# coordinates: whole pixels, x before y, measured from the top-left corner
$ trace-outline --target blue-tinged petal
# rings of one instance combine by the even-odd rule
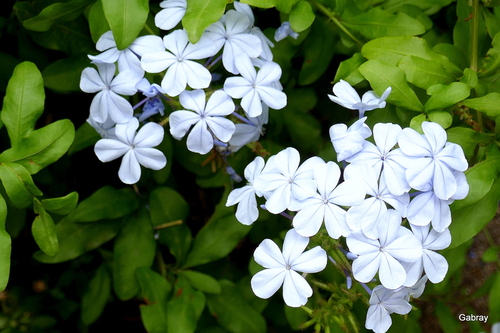
[[[230,77],[225,80],[224,85],[224,91],[229,95],[234,98],[241,98],[246,95],[250,93],[253,89],[252,87],[252,83],[246,79],[242,77]]]
[[[446,229],[442,232],[438,232],[435,230],[431,230],[429,234],[427,236],[424,243],[423,242],[423,246],[425,249],[434,250],[441,250],[447,248],[451,243],[451,235],[449,229]]]
[[[273,191],[280,187],[287,185],[290,186],[288,179],[282,175],[278,173],[263,173],[259,177],[254,180],[254,185],[258,190],[262,192],[269,191]],[[269,165],[269,160],[266,166],[266,168],[268,163]]]
[[[327,198],[330,193],[334,190],[337,185],[340,178],[340,169],[337,164],[330,161],[326,163],[318,163],[314,168],[313,172],[313,176],[317,184],[318,191],[323,198]]]
[[[377,146],[381,153],[385,155],[397,144],[399,135],[402,130],[400,126],[396,124],[386,123],[378,123],[374,126],[373,131],[374,139]]]
[[[425,138],[425,137],[414,130],[410,128],[405,128],[400,132],[398,139],[398,143],[401,150],[407,155],[420,157],[431,156],[433,152],[431,147],[429,143]]]
[[[257,263],[262,266],[266,268],[278,268],[285,269],[286,263],[281,252],[281,251],[276,243],[269,239],[266,239],[261,242],[257,248],[254,253],[254,258]]]
[[[170,132],[172,136],[178,140],[182,139],[186,134],[191,127],[191,126],[200,121],[200,117],[197,113],[189,111],[183,110],[175,111],[169,116]]]
[[[252,162],[248,164],[244,171],[244,175],[247,180],[248,181],[253,184],[254,180],[260,175],[264,167],[265,163],[264,159],[262,157],[258,156],[252,161]]]
[[[208,153],[212,149],[214,144],[213,142],[213,138],[212,134],[208,130],[206,122],[202,119],[195,124],[188,136],[187,141],[187,146],[190,151],[195,152],[200,154],[204,154]]]
[[[112,81],[110,86],[112,91],[118,94],[130,96],[135,94],[137,91],[136,84],[143,78],[138,73],[131,70],[127,70],[119,73]]]
[[[409,166],[405,173],[408,182],[411,187],[418,190],[422,190],[426,189],[427,185],[432,182],[434,175],[436,162],[430,158],[420,158],[415,160],[414,160],[410,167]]]
[[[180,94],[179,99],[180,102],[183,107],[189,110],[192,110],[201,115],[205,112],[206,96],[204,90],[199,90],[185,91]]]
[[[423,264],[425,272],[429,280],[433,283],[438,283],[444,280],[448,270],[448,264],[445,258],[441,255],[432,251],[428,250],[424,250],[423,258]]]
[[[394,258],[386,253],[382,253],[380,261],[379,275],[380,281],[383,286],[389,289],[394,289],[398,288],[402,286],[406,279],[406,272],[401,264]]]
[[[309,242],[309,238],[299,235],[293,228],[286,233],[283,245],[283,257],[286,263],[290,265],[300,256],[307,246]]]
[[[258,93],[260,98],[265,104],[271,108],[278,110],[284,108],[287,103],[287,97],[285,93],[277,89],[270,86],[257,86],[256,89]]]
[[[91,103],[90,108],[90,117],[96,122],[100,123],[104,123],[108,118],[107,95],[109,94],[109,90],[106,89],[97,93],[94,97]]]
[[[95,93],[106,89],[106,85],[98,73],[97,70],[91,67],[86,67],[82,72],[80,82],[80,89],[85,92],[90,93]]]
[[[137,146],[134,150],[137,159],[140,164],[145,167],[154,170],[159,170],[165,167],[167,163],[166,157],[160,150],[153,148],[137,148]]]
[[[401,224],[401,217],[399,213],[394,210],[387,210],[381,217],[379,221],[377,231],[377,235],[379,239],[382,246],[386,247],[395,240],[398,236],[399,229]]]
[[[367,238],[364,234],[360,233],[351,233],[347,238],[346,236],[346,241],[350,251],[351,252],[357,255],[362,256],[374,253],[379,254],[380,243],[378,240],[374,239]]]
[[[346,212],[341,208],[335,205],[331,204],[327,204],[325,208],[324,215],[324,220],[325,226],[330,237],[337,239],[341,236],[346,236],[350,234],[351,230],[348,226],[345,217]]]
[[[326,251],[319,246],[317,246],[303,253],[295,260],[291,264],[291,268],[295,271],[309,273],[316,273],[321,271],[326,268],[327,262],[327,255]]]
[[[446,200],[450,199],[457,190],[457,184],[456,179],[451,170],[444,164],[439,161],[434,163],[434,173],[432,178],[433,190],[436,195],[439,199]]]
[[[163,140],[164,134],[164,130],[162,126],[156,123],[150,122],[143,126],[139,131],[135,137],[133,141],[134,146],[141,148],[146,147],[144,148],[154,147],[160,144]]]
[[[316,234],[319,230],[323,222],[325,205],[320,201],[313,199],[311,200],[306,200],[307,203],[305,207],[298,212],[294,217],[293,221],[293,225],[296,231],[301,235],[305,237],[310,237]]]
[[[398,260],[408,262],[412,262],[420,260],[422,253],[422,245],[418,238],[412,234],[406,234],[396,239],[390,243],[385,246],[385,251],[393,257]]]
[[[185,60],[181,63],[179,63],[180,66],[185,73],[187,83],[191,88],[196,89],[203,89],[209,86],[212,79],[212,76],[208,69],[196,62],[188,60]]]
[[[178,95],[184,91],[186,87],[187,83],[187,78],[186,73],[182,65],[182,63],[176,62],[168,68],[167,72],[162,80],[161,85],[168,95],[174,97]]]
[[[96,155],[101,162],[108,162],[116,159],[124,155],[131,147],[122,142],[117,140],[109,139],[101,139],[95,144],[94,151]]]
[[[422,123],[422,129],[425,135],[425,137],[429,143],[431,150],[434,154],[438,152],[442,149],[446,142],[447,136],[446,132],[441,125],[433,122],[428,122],[426,121]]]
[[[351,179],[343,182],[339,185],[329,194],[328,198],[329,202],[334,203],[338,205],[345,206],[353,206],[358,205],[362,203],[365,197],[366,193],[363,185],[361,181],[353,179]]]
[[[129,146],[133,146],[133,141],[136,134],[136,132],[139,126],[139,122],[138,122],[137,118],[131,118],[127,123],[123,123],[115,125],[115,133],[118,138],[123,142],[129,145]]]
[[[235,106],[233,101],[229,95],[225,91],[221,90],[216,90],[210,97],[206,105],[205,110],[205,115],[214,116],[226,116],[230,114],[235,110]]]
[[[94,64],[101,63],[114,64],[119,58],[123,51],[118,50],[115,46],[97,55],[88,55],[88,57]]]
[[[452,169],[459,171],[465,171],[468,167],[468,163],[465,157],[462,147],[456,144],[448,142],[444,148],[437,154],[436,158],[441,162],[445,164]]]
[[[267,61],[263,65],[259,70],[256,77],[255,83],[260,86],[266,85],[270,85],[279,80],[282,74],[281,67],[276,63],[271,61]]]
[[[248,33],[233,35],[229,38],[227,44],[231,44],[234,50],[234,55],[238,57],[245,55],[251,58],[255,58],[259,56],[262,52],[262,44],[260,40],[257,36]]]
[[[225,142],[229,141],[231,137],[235,130],[235,125],[231,120],[221,117],[206,117],[205,120],[208,126],[212,132],[220,141]]]
[[[371,281],[379,269],[381,262],[381,253],[377,248],[377,252],[372,252],[367,254],[361,255],[353,261],[352,265],[352,269],[354,278],[360,282],[367,283]]]
[[[161,9],[155,16],[155,25],[159,28],[163,30],[169,30],[175,27],[182,19],[185,14],[187,6],[187,2],[184,0],[169,0],[167,1],[162,1],[160,4]]]
[[[146,72],[153,73],[158,73],[163,71],[171,66],[175,63],[177,63],[177,59],[174,55],[169,52],[163,51],[164,52],[149,53],[145,54],[141,59],[141,66]]]
[[[135,155],[131,149],[123,157],[119,170],[118,174],[121,181],[126,184],[134,184],[138,182],[140,178],[141,174],[141,170],[140,165]]]
[[[450,199],[459,200],[463,199],[468,195],[469,191],[469,185],[466,178],[465,174],[462,172],[454,171],[453,173],[455,177],[457,184],[457,190],[452,196]]]
[[[400,293],[398,292],[394,292],[395,296],[390,298],[386,300],[384,300],[383,305],[389,312],[390,313],[395,313],[403,315],[408,313],[410,312],[412,308],[410,304],[406,301],[404,296],[406,296],[407,292],[402,289],[399,290],[406,292],[402,296],[396,297],[396,295]]]
[[[406,279],[403,285],[406,287],[410,287],[416,284],[419,279],[421,278],[423,271],[423,264],[422,260],[417,260],[417,261],[409,263],[405,262],[402,262],[403,267],[405,268],[406,274]]]
[[[386,159],[383,167],[381,175],[381,179],[387,187],[388,191],[395,196],[400,196],[404,194],[410,190],[410,186],[407,181],[405,175],[406,169],[400,164],[391,159]]]
[[[131,104],[126,99],[112,91],[108,91],[103,97],[103,101],[106,103],[107,111],[108,115],[114,122],[118,124],[127,122],[133,118],[133,109]]]
[[[266,299],[274,295],[281,286],[285,277],[286,272],[284,268],[276,268],[272,269],[266,269],[259,272],[254,275],[251,280],[251,287],[255,295],[260,298]]]
[[[112,31],[110,30],[100,36],[100,37],[96,44],[96,49],[102,52],[103,51],[113,47],[116,48],[116,42],[114,41],[114,37]]]
[[[250,27],[251,23],[250,18],[246,14],[233,10],[229,10],[225,15],[225,23],[227,34],[230,36],[237,35],[246,32]]]
[[[286,274],[284,279],[283,286],[283,297],[286,304],[291,307],[299,307],[306,304],[308,297],[312,296],[312,289],[304,278],[293,270],[289,270]]]
[[[235,124],[235,131],[232,136],[228,143],[232,146],[240,147],[252,142],[258,141],[260,137],[261,133],[260,128],[256,126],[245,124]]]
[[[121,72],[129,70],[135,72],[139,79],[144,76],[144,71],[141,66],[141,62],[137,54],[136,54],[128,48],[120,53],[118,60],[118,66],[119,72]]]
[[[165,50],[164,44],[162,38],[158,36],[150,35],[143,36],[137,37],[128,48],[141,58],[144,54],[160,52]]]
[[[392,324],[391,318],[387,310],[383,306],[376,304],[378,305],[373,305],[369,307],[365,324],[365,328],[373,330],[376,333],[385,333],[389,329]]]
[[[437,209],[437,199],[432,191],[421,193],[412,199],[408,207],[407,214],[408,221],[413,225],[422,226],[428,225],[431,221],[435,214],[435,210]]]
[[[235,65],[241,76],[247,80],[252,84],[256,84],[257,73],[256,70],[249,57],[245,56],[242,56],[235,64]]]
[[[240,194],[240,200],[236,212],[235,216],[239,222],[245,225],[250,225],[258,219],[259,213],[255,193],[255,189],[250,186],[244,186],[248,188],[244,193]],[[229,197],[228,200],[229,203]]]
[[[431,222],[434,229],[438,232],[442,232],[447,228],[448,228],[451,223],[451,212],[447,201],[437,199],[437,203],[436,207],[435,214]]]
[[[336,101],[331,98],[334,96],[329,95],[330,99],[335,102],[347,108],[351,108],[353,104],[361,102],[359,95],[353,87],[347,82],[343,80],[341,80],[333,86],[333,92],[337,97]]]
[[[240,103],[242,108],[248,116],[249,117],[255,117],[259,116],[262,112],[262,107],[261,100],[259,94],[256,89],[250,89],[246,95],[244,95]]]
[[[365,163],[357,162],[359,163],[352,163],[347,166],[344,171],[344,180],[350,180],[361,181],[365,191],[367,195],[373,196],[377,196],[379,192],[378,177],[373,168],[369,164]]]

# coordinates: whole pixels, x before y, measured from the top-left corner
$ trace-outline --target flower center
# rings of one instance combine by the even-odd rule
[[[291,268],[292,267],[288,264],[286,264],[285,268],[286,270],[290,270]]]

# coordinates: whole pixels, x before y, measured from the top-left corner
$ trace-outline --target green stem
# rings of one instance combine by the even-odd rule
[[[361,46],[364,44],[354,36],[335,16],[335,13],[326,7],[319,3],[313,0],[311,2],[338,27],[342,31],[350,38],[359,45]]]
[[[479,10],[479,0],[472,0],[472,17],[471,34],[470,67],[471,70],[478,71],[478,48],[479,18],[480,13]]]

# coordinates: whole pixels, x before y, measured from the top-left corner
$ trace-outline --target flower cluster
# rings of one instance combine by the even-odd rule
[[[185,30],[178,27],[186,11],[187,0],[165,0],[160,3],[161,10],[155,15],[155,23],[158,28],[169,31],[162,37],[149,35],[139,37],[124,50],[118,50],[112,31],[105,32],[99,39],[96,46],[100,54],[88,56],[96,68],[88,67],[82,73],[80,83],[81,90],[88,93],[97,93],[91,104],[88,122],[103,138],[95,145],[95,153],[102,162],[107,162],[123,156],[119,173],[120,180],[127,184],[136,183],[141,177],[141,166],[155,170],[163,168],[167,162],[163,153],[155,147],[162,142],[164,135],[163,126],[153,122],[169,123],[171,136],[181,141],[187,134],[187,148],[194,153],[207,154],[216,146],[225,147],[225,151],[231,153],[247,144],[258,140],[268,119],[268,108],[280,109],[286,106],[287,98],[279,81],[281,74],[281,67],[274,62],[271,49],[274,45],[255,24],[255,19],[250,6],[234,1],[234,8],[227,11],[220,20],[208,27],[197,43],[191,43]],[[133,106],[129,101],[138,93],[144,98]],[[220,61],[225,73],[211,73],[211,68],[220,69]],[[217,83],[220,77],[225,77],[224,83]],[[139,122],[143,124],[138,134]],[[158,83],[149,83],[157,79]]]
[[[285,215],[292,220],[293,228],[285,238],[282,255],[272,240],[266,239],[260,244],[254,255],[256,261],[266,268],[252,278],[252,288],[257,296],[267,298],[273,295],[282,283],[285,304],[295,307],[304,305],[311,294],[310,286],[301,279],[296,279],[295,271],[310,273],[319,271],[327,261],[328,254],[317,247],[304,253],[309,237],[314,237],[324,227],[329,237],[336,240],[344,236],[348,250],[342,250],[352,262],[351,270],[345,272],[349,280],[352,276],[368,290],[366,283],[377,281],[381,284],[371,292],[366,327],[378,333],[387,331],[391,324],[390,313],[406,314],[412,309],[408,302],[410,297],[419,297],[428,279],[435,284],[443,280],[449,267],[444,257],[434,251],[449,247],[451,237],[448,228],[451,222],[450,203],[466,196],[469,189],[464,173],[468,165],[461,147],[447,141],[447,134],[440,125],[430,122],[422,123],[423,135],[412,129],[389,123],[378,123],[373,128],[374,144],[366,139],[372,135],[371,129],[365,123],[364,111],[385,106],[384,100],[390,92],[389,87],[381,98],[370,92],[362,102],[354,89],[346,82],[342,81],[333,87],[337,97],[330,97],[334,102],[360,111],[360,118],[350,128],[333,125],[329,131],[339,162],[343,162],[343,170],[336,163],[313,156],[301,163],[298,150],[287,148],[265,161],[259,156],[245,168],[245,174],[248,184],[231,192],[225,205],[237,205],[236,216],[241,223],[248,225],[256,221],[259,215],[257,198],[263,197],[266,201],[261,207],[272,213]],[[406,227],[405,218],[410,224]]]

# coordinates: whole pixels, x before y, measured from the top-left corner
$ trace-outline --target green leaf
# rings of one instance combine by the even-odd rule
[[[499,260],[500,247],[498,246],[494,246],[496,247],[491,247],[486,250],[483,254],[481,258],[485,263],[493,263]]]
[[[193,287],[203,292],[211,294],[217,294],[221,292],[221,288],[219,282],[209,275],[195,271],[190,270],[180,271],[180,274],[186,277],[190,282]]]
[[[500,321],[500,298],[497,296],[500,295],[500,272],[498,271],[497,270],[496,275],[493,284],[490,291],[489,298],[489,319],[492,323]]]
[[[81,303],[81,319],[84,325],[89,325],[95,322],[100,317],[103,312],[108,300],[111,296],[111,276],[105,264],[101,264],[96,271],[82,296]]]
[[[17,208],[27,208],[32,202],[34,196],[41,196],[42,192],[36,187],[28,171],[21,165],[13,163],[0,163],[0,178],[9,198]]]
[[[66,217],[56,225],[56,231],[59,242],[59,252],[54,256],[48,256],[39,250],[33,257],[39,261],[45,263],[59,263],[74,259],[81,255],[98,247],[115,237],[123,224],[121,219],[102,221],[98,223],[76,223],[69,221]]]
[[[187,0],[187,6],[186,13],[182,19],[182,24],[188,33],[188,37],[191,43],[197,43],[201,37],[202,34],[208,26],[218,21],[224,13],[227,2],[227,0]]]
[[[463,104],[470,108],[474,109],[478,111],[483,112],[489,116],[494,117],[500,115],[500,93],[493,92],[484,96],[476,98],[469,99],[463,100]]]
[[[364,79],[363,75],[358,71],[359,66],[367,60],[359,53],[355,53],[352,57],[348,59],[341,62],[337,70],[334,80],[334,82],[338,82],[342,79],[348,82],[353,86],[363,81]]]
[[[193,333],[196,329],[198,320],[202,313],[205,306],[206,300],[204,295],[202,292],[194,290],[187,279],[179,276],[173,298],[167,303],[167,332],[186,333]]]
[[[89,60],[86,54],[81,54],[58,60],[52,63],[43,70],[42,74],[44,81],[46,87],[61,92],[80,92],[80,80],[83,69],[89,66]]]
[[[35,174],[45,167],[58,160],[61,156],[65,154],[74,139],[74,127],[70,120],[64,119],[50,124],[42,128],[32,132],[29,136],[22,139],[19,145],[5,151],[0,156],[0,162],[14,162],[23,166],[28,170],[30,174]]]
[[[1,113],[1,118],[8,132],[12,147],[18,147],[22,139],[28,136],[33,130],[36,122],[43,112],[45,95],[41,73],[33,63],[29,62],[24,62],[17,65],[9,82],[3,104],[3,109]]]
[[[255,7],[264,8],[271,8],[275,6],[276,0],[242,0],[241,2]]]
[[[423,122],[428,120],[426,114],[422,113],[412,118],[410,122],[410,128],[420,133],[421,134],[423,134],[423,130],[422,130],[421,126]]]
[[[93,222],[108,219],[115,219],[127,215],[136,210],[139,204],[139,200],[136,194],[129,188],[118,190],[108,185],[106,185],[98,190],[81,202],[73,212],[67,216],[67,219],[73,222]]]
[[[63,197],[46,199],[41,200],[42,206],[48,211],[60,215],[66,215],[72,212],[76,207],[78,203],[78,192],[72,192],[67,195]]]
[[[391,86],[392,91],[387,100],[388,102],[405,108],[414,111],[423,111],[423,106],[414,91],[409,86],[407,82],[405,73],[400,69],[396,67],[384,64],[377,60],[369,60],[360,66],[359,70],[370,83],[375,92],[380,96],[384,90]]]
[[[101,139],[101,137],[95,129],[88,123],[84,122],[76,131],[74,140],[72,144],[68,150],[68,155],[71,155],[81,150],[94,145],[97,141]]]
[[[303,0],[294,5],[290,13],[289,20],[292,29],[297,32],[302,32],[308,28],[312,25],[315,18],[315,15],[309,2]]]
[[[211,314],[215,317],[220,325],[227,330],[234,333],[262,333],[266,332],[266,323],[263,317],[247,303],[238,287],[228,280],[221,280],[220,283],[222,290],[221,294],[207,296],[207,304]]]
[[[29,30],[41,32],[49,30],[54,23],[58,21],[70,21],[74,19],[83,12],[83,9],[89,4],[91,0],[75,0],[65,3],[55,3],[46,7],[36,16],[26,20],[23,23],[24,27]]]
[[[491,137],[484,133],[479,133],[469,128],[459,127],[454,127],[447,130],[448,141],[459,144],[463,149],[466,156],[469,160],[473,155],[475,149],[478,143],[486,143],[491,141]]]
[[[449,5],[454,0],[386,0],[383,5],[384,8],[389,11],[393,11],[400,10],[402,6],[405,6],[406,4],[410,4],[419,8],[423,11],[428,15],[436,14],[440,9]]]
[[[431,86],[427,91],[427,94],[431,96],[424,106],[425,111],[438,110],[447,108],[453,106],[457,103],[467,98],[470,94],[470,90],[469,86],[464,83],[458,82],[454,82],[448,85],[440,84]]]
[[[159,242],[164,245],[168,246],[169,250],[178,262],[182,262],[190,248],[192,237],[190,230],[184,223],[189,214],[189,205],[179,193],[172,189],[165,187],[159,187],[151,192],[150,201],[150,213],[152,224],[159,232]]]
[[[465,68],[463,72],[463,74],[464,74],[460,80],[460,82],[464,83],[468,85],[470,89],[474,89],[476,86],[478,82],[478,79],[477,72],[468,68]]]
[[[365,13],[350,17],[343,17],[343,24],[349,28],[358,31],[365,37],[369,39],[384,37],[419,35],[425,33],[425,28],[419,21],[403,13],[391,14],[377,7],[375,7]]]
[[[147,331],[151,333],[160,333],[167,332],[167,314],[166,309],[167,299],[172,287],[167,280],[157,273],[146,267],[141,267],[136,270],[136,276],[141,288],[141,295],[146,304],[140,306],[141,318]]]
[[[319,15],[312,25],[310,33],[304,43],[304,61],[299,74],[298,83],[301,85],[308,85],[316,81],[327,69],[334,54],[336,37],[334,39],[336,27],[332,22],[320,16]]]
[[[119,50],[122,50],[126,48],[136,39],[143,28],[149,12],[149,0],[102,0],[102,7],[106,18],[113,33],[114,39]]]
[[[376,59],[384,63],[396,66],[405,56],[411,56],[432,61],[432,60],[437,61],[443,59],[443,56],[439,55],[431,50],[427,43],[423,38],[408,36],[401,36],[397,37],[385,37],[372,40],[366,43],[362,48],[361,52],[364,57],[370,60],[374,60]]]
[[[0,195],[0,291],[5,290],[9,279],[10,272],[11,242],[11,238],[9,234],[5,229],[5,225],[7,214],[7,206],[5,200]]]
[[[455,76],[444,69],[440,61],[430,60],[425,59],[413,56],[405,56],[398,62],[397,66],[405,72],[408,81],[418,87],[423,89],[427,89],[432,86],[438,84],[448,84],[456,80]]]
[[[92,39],[95,44],[103,34],[108,31],[111,30],[108,22],[103,11],[102,0],[97,0],[92,6],[89,11],[88,20]]]
[[[115,240],[114,245],[113,268],[113,284],[115,293],[120,300],[128,300],[136,296],[140,289],[140,286],[135,274],[136,269],[142,267],[151,267],[156,253],[156,242],[154,238],[154,233],[148,213],[145,208],[138,211],[138,216],[128,216],[124,226]]]
[[[441,111],[435,111],[433,112],[432,112],[427,115],[430,121],[434,122],[439,124],[445,129],[451,126],[452,124],[453,119],[450,113],[449,112]]]
[[[452,210],[452,222],[449,228],[452,236],[452,242],[449,248],[453,248],[461,244],[470,239],[480,232],[483,227],[495,216],[500,198],[500,179],[497,178],[493,183],[489,192],[481,199],[473,204],[460,209],[454,209],[453,205],[451,206]]]
[[[37,244],[44,253],[49,256],[55,256],[59,250],[59,246],[56,232],[55,225],[51,216],[46,212],[44,208],[36,198],[33,202],[36,214],[38,214],[33,222],[32,227],[32,233],[35,240]]]

